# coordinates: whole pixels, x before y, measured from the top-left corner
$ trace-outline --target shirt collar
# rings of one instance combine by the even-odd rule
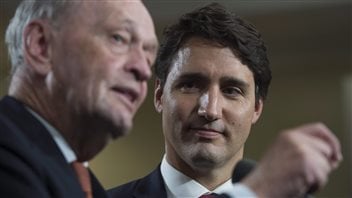
[[[70,163],[74,161],[76,161],[77,158],[73,150],[72,149],[63,137],[58,131],[57,129],[56,129],[50,124],[42,117],[38,114],[28,107],[25,108],[37,119],[41,122],[50,134],[58,146],[60,150],[64,156],[67,162]]]
[[[168,163],[166,159],[166,156],[164,155],[161,165],[161,172],[163,179],[165,183],[168,196],[168,198],[179,197],[183,197],[187,198],[192,197],[199,197],[204,194],[211,192],[208,189],[196,181],[185,175],[179,171],[177,170]],[[212,192],[219,194],[220,194],[225,191],[230,190],[234,187],[233,186],[232,183],[230,178],[229,180],[224,183],[218,187],[213,191]]]

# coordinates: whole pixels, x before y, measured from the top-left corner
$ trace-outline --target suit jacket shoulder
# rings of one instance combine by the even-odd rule
[[[84,197],[84,194],[72,169],[66,160],[49,133],[43,125],[26,110],[23,104],[15,99],[7,96],[0,101],[0,193],[1,197],[62,197],[75,198]]]
[[[160,170],[160,164],[158,167],[149,174],[141,179],[135,180],[112,189],[108,190],[108,193],[111,198],[121,198],[119,197],[128,198],[166,198],[167,196],[165,187],[163,179]]]

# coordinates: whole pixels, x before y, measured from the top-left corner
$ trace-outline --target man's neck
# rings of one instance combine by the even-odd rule
[[[93,136],[98,136],[103,129],[101,129],[93,122],[89,121],[89,118],[85,118],[82,114],[79,115],[72,110],[65,102],[60,100],[63,96],[50,95],[46,87],[40,87],[40,85],[33,85],[32,82],[20,82],[22,85],[10,86],[9,95],[15,98],[23,103],[57,129],[76,154],[79,161],[88,161],[100,151],[106,144],[107,140],[95,137]]]

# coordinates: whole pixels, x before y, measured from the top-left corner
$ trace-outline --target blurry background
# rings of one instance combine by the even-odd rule
[[[259,160],[264,151],[280,130],[308,122],[321,121],[327,124],[335,133],[341,141],[344,155],[344,160],[339,169],[332,173],[327,187],[315,196],[322,198],[345,198],[352,197],[352,173],[351,169],[352,147],[352,0],[296,0],[282,1],[274,0],[268,1],[250,0],[244,1],[222,0],[218,1],[248,20],[260,30],[269,49],[269,56],[273,73],[273,79],[262,117],[253,129],[246,146],[245,157]],[[152,99],[153,82],[151,80],[149,88],[149,96],[135,119],[135,126],[131,134],[112,143],[89,164],[107,189],[145,175],[157,166],[163,156],[164,148],[160,117],[154,110]],[[151,0],[145,2],[155,20],[157,30],[160,40],[162,29],[167,25],[173,22],[182,14],[210,2],[203,0]],[[4,40],[5,29],[18,1],[10,0],[0,0],[0,96],[6,95],[10,65]]]

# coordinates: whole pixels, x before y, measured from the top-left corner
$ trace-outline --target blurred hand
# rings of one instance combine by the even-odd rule
[[[338,140],[332,132],[322,123],[305,124],[299,127],[287,130],[282,132],[258,164],[258,165],[242,182],[248,186],[262,198],[266,197],[275,198],[303,197],[308,193],[312,193],[322,188],[327,183],[329,173],[338,167],[339,163],[342,159],[340,144]]]

